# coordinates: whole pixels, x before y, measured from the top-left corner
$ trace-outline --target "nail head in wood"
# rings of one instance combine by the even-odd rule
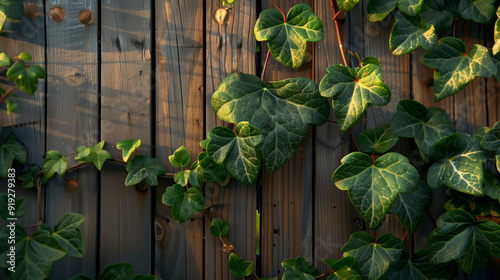
[[[25,3],[25,8],[24,10],[25,14],[28,18],[33,19],[39,16],[39,9],[37,5],[33,3],[27,3],[26,5]]]
[[[81,10],[78,17],[80,22],[84,25],[89,25],[92,21],[92,14],[88,9],[84,9],[82,10]]]
[[[65,186],[66,191],[70,192],[71,193],[75,192],[78,188],[78,184],[75,180],[71,179],[69,180],[67,180],[64,186]]]
[[[61,8],[59,7],[55,7],[51,9],[50,13],[50,17],[56,22],[60,22],[64,20],[65,18],[65,11]]]

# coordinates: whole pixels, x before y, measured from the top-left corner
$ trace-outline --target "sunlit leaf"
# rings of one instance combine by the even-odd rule
[[[397,7],[404,13],[410,16],[414,16],[419,14],[425,0],[369,0],[367,7],[368,17],[368,21],[379,21],[385,18],[393,9]]]
[[[125,186],[129,186],[136,185],[144,179],[146,179],[147,184],[150,186],[156,186],[158,183],[158,176],[162,175],[166,172],[164,167],[160,160],[146,156],[142,156],[140,155],[135,157],[128,163],[125,170],[129,173],[125,181]]]
[[[433,26],[429,24],[424,23],[422,17],[419,15],[413,16],[409,16],[399,11],[395,15],[396,22],[393,27],[390,37],[389,44],[392,54],[397,55],[401,55],[410,53],[414,51],[420,46],[426,50],[428,50],[435,46],[437,42],[437,36]]]
[[[181,146],[175,151],[173,155],[169,156],[169,160],[173,167],[184,168],[189,166],[190,162],[190,158],[189,153],[185,147]]]
[[[31,95],[35,92],[36,86],[38,83],[38,79],[45,79],[46,75],[45,71],[39,65],[34,65],[26,66],[23,60],[19,60],[12,65],[9,69],[6,74],[8,78],[14,81],[16,85],[19,89],[24,91]]]
[[[111,154],[107,151],[103,149],[105,142],[106,141],[102,141],[96,145],[91,147],[81,146],[76,149],[77,155],[75,156],[75,160],[83,163],[87,162],[91,162],[95,165],[98,170],[101,170],[105,161],[112,158]]]
[[[44,171],[44,176],[46,180],[49,180],[53,175],[57,173],[61,177],[63,177],[69,165],[65,157],[63,157],[59,151],[52,150],[48,152],[47,151],[46,158],[43,163]]]
[[[122,157],[125,162],[127,162],[130,157],[135,150],[139,148],[141,144],[141,140],[140,139],[136,140],[128,139],[129,140],[124,140],[117,143],[116,145],[117,149],[123,150],[122,153]]]
[[[340,10],[345,11],[350,11],[356,8],[359,4],[359,0],[336,0],[337,6]]]

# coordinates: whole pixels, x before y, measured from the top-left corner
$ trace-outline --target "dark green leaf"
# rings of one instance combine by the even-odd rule
[[[183,146],[182,146],[176,150],[173,155],[169,156],[169,160],[171,164],[175,167],[182,168],[188,167],[190,163],[190,158],[189,153],[185,147]]]
[[[500,81],[500,53],[496,53],[494,56],[493,52],[495,51],[495,46],[493,49],[489,49],[489,53],[491,58],[497,70],[495,77],[497,81]],[[500,40],[499,38],[498,45],[499,50],[500,48]]]
[[[401,193],[400,192],[392,205],[390,212],[397,214],[398,218],[409,234],[415,233],[421,223],[424,212],[425,207],[431,203],[432,193],[429,187],[421,180],[419,188],[415,191],[407,194]]]
[[[15,246],[16,262],[16,268],[14,273],[8,271],[8,278],[16,280],[32,280],[47,279],[51,272],[53,262],[63,258],[66,254],[64,250],[59,244],[57,239],[53,237],[50,231],[46,230],[47,226],[42,226],[29,237],[26,234],[25,229],[16,223],[15,234],[15,245],[8,244],[7,240],[10,233],[10,229],[6,227],[0,233],[0,267],[7,267],[8,255],[11,246]]]
[[[272,56],[278,61],[287,67],[292,68],[299,68],[305,59],[307,42],[317,42],[323,39],[323,27],[321,19],[314,14],[310,6],[306,4],[299,4],[292,7],[287,14],[285,23],[282,15],[279,11],[272,9],[268,9],[261,12],[254,29],[255,36],[258,41],[267,41]]]
[[[128,139],[129,140],[124,140],[117,143],[116,145],[117,149],[123,150],[122,153],[122,157],[125,162],[127,162],[129,158],[135,150],[139,148],[141,144],[141,140],[140,139],[136,140]]]
[[[23,14],[24,14],[24,10],[23,1],[21,0],[0,0],[0,12],[3,12],[7,17],[20,20],[21,19]]]
[[[205,181],[204,178],[204,176],[200,171],[196,170],[191,170],[188,178],[190,184],[194,187],[201,189]]]
[[[9,66],[10,66],[10,60],[8,56],[7,57],[6,53],[2,52],[1,54],[0,52],[0,67]],[[0,20],[0,26],[1,24],[1,18]],[[1,32],[1,28],[0,30]]]
[[[68,256],[75,257],[83,257],[84,253],[83,235],[81,231],[78,227],[84,222],[84,218],[81,214],[68,213],[70,214],[65,214],[56,221],[54,228],[53,236],[58,239],[60,246],[64,248]]]
[[[359,0],[336,0],[337,6],[340,10],[345,11],[350,11],[356,8],[359,4]]]
[[[125,181],[125,186],[129,186],[136,185],[144,179],[146,179],[147,184],[150,186],[155,186],[159,183],[157,177],[164,174],[166,172],[164,167],[162,163],[158,159],[147,156],[138,155],[129,162],[126,167],[126,171],[129,173]]]
[[[59,174],[60,177],[63,177],[68,167],[68,163],[65,157],[63,157],[59,151],[52,150],[48,152],[47,151],[46,158],[43,163],[44,171],[44,176],[46,180],[49,180],[55,173]]]
[[[446,266],[441,264],[437,265],[430,263],[427,251],[425,248],[413,253],[411,258],[407,257],[403,257],[394,264],[390,266],[388,271],[381,280],[391,280],[395,279],[402,280],[446,280],[450,279]]]
[[[254,269],[254,266],[253,262],[249,261],[245,261],[233,253],[231,253],[228,263],[229,268],[234,277],[241,278],[243,278],[252,274]]]
[[[27,170],[19,175],[18,178],[18,179],[23,181],[22,183],[22,187],[28,189],[28,188],[32,188],[36,186],[36,172],[37,174],[40,170],[41,169],[37,166],[32,166]]]
[[[83,163],[87,162],[91,162],[95,165],[98,170],[101,170],[103,165],[105,161],[112,158],[111,154],[107,151],[103,149],[105,142],[106,141],[102,141],[96,145],[91,147],[81,146],[77,148],[77,154],[75,160]]]
[[[492,129],[488,127],[481,127],[474,132],[473,137],[479,140],[480,141],[484,138],[485,134],[490,130]]]
[[[77,275],[76,275],[69,279],[72,280],[92,280],[84,275],[80,274],[79,274]]]
[[[20,109],[19,104],[9,99],[6,99],[5,101],[7,110],[7,114],[9,114],[15,111],[20,112]]]
[[[490,77],[494,76],[497,70],[486,48],[481,45],[475,44],[467,51],[464,42],[459,39],[451,37],[447,37],[439,40],[437,46],[421,56],[420,61],[425,65],[435,70],[434,75],[434,90],[435,96],[434,101],[436,102],[446,97],[457,93],[463,89],[477,76],[484,77]]]
[[[500,203],[500,174],[498,173],[495,175],[493,171],[489,168],[486,168],[483,170],[484,174],[484,194],[493,199],[499,200]]]
[[[357,138],[357,142],[361,152],[368,153],[384,153],[391,149],[398,141],[398,136],[392,132],[389,125],[385,125],[376,128],[372,130],[368,129],[364,130]]]
[[[464,210],[451,210],[440,216],[437,222],[438,226],[431,234],[428,241],[428,248],[430,255],[430,261],[434,263],[446,263],[455,260],[462,270],[469,273],[480,268],[492,257],[500,258],[500,226],[491,221],[484,220],[478,221],[472,216]]]
[[[216,181],[219,185],[223,186],[228,183],[229,177],[224,166],[224,165],[215,163],[208,157],[207,152],[203,152],[198,155],[198,160],[194,162],[191,167],[192,171],[203,174],[203,181],[206,182]],[[191,185],[196,186],[192,183],[190,178]],[[193,177],[192,173],[189,175]]]
[[[11,196],[7,193],[0,193],[0,200],[2,207],[0,207],[0,217],[5,220],[7,220],[10,218],[20,218],[26,214],[27,210],[27,203],[25,198],[17,198]],[[12,200],[9,202],[9,198]],[[13,208],[9,207],[13,206]]]
[[[354,258],[350,255],[339,260],[331,259],[323,259],[324,262],[331,268],[333,273],[325,280],[363,280],[356,270],[351,269],[354,264]]]
[[[256,127],[251,125],[247,122],[240,122],[236,128],[236,134],[229,128],[219,126],[215,127],[209,132],[207,137],[210,141],[207,147],[207,154],[213,159],[215,163],[226,165],[226,171],[239,181],[247,185],[254,185],[258,177],[260,170],[262,158],[257,148],[264,138],[261,131]]]
[[[229,225],[227,221],[223,221],[219,218],[217,217],[212,220],[212,224],[209,229],[212,234],[217,237],[227,236],[229,229]]]
[[[414,51],[420,46],[426,50],[428,50],[435,46],[437,42],[437,36],[433,26],[425,23],[420,15],[413,16],[409,16],[399,11],[395,15],[396,24],[395,23],[391,32],[389,44],[392,54],[397,55],[402,55],[410,53]]]
[[[453,133],[452,124],[447,116],[445,111],[439,108],[433,107],[427,108],[419,102],[411,100],[403,100],[398,103],[396,115],[395,113],[391,120],[391,130],[400,137],[410,137],[414,138],[422,157],[426,163],[429,163],[429,151],[433,144],[438,140]]]
[[[0,177],[5,178],[7,178],[8,174],[8,170],[11,168],[13,163],[14,157],[2,144],[0,147]]]
[[[264,133],[264,140],[261,147],[261,152],[267,171],[271,173],[279,169],[294,153],[304,140],[310,124],[319,125],[325,123],[329,115],[329,106],[326,98],[320,96],[315,82],[305,78],[293,78],[265,84],[256,76],[240,73],[235,73],[225,78],[219,86],[212,98],[211,105],[221,120],[232,123],[246,121],[250,124],[259,128]]]
[[[482,139],[480,143],[482,148],[486,149],[485,150],[494,154],[500,154],[500,121],[495,123],[494,127],[487,132]]]
[[[8,78],[14,81],[16,85],[19,89],[24,91],[31,95],[35,92],[37,83],[38,83],[38,79],[45,79],[46,75],[45,71],[40,66],[36,65],[30,65],[27,68],[23,60],[19,60],[10,67],[6,74]]]
[[[198,144],[205,150],[207,149],[208,142],[211,140],[208,139],[204,139],[203,141]]]
[[[196,188],[191,188],[184,192],[184,188],[178,184],[174,184],[173,186],[166,188],[165,192],[162,197],[162,203],[168,206],[173,206],[172,211],[172,215],[174,219],[182,223],[191,218],[195,211],[202,211],[205,205],[203,196],[200,191]]]
[[[369,0],[367,7],[368,17],[368,21],[380,21],[396,7],[404,13],[410,16],[414,16],[419,14],[425,0]]]
[[[307,261],[303,257],[299,257],[295,259],[287,259],[283,261],[281,265],[285,269],[282,280],[314,280],[314,277],[319,275],[317,268],[313,265],[309,265]]]
[[[376,58],[371,56],[366,56],[368,57],[365,57],[360,61],[363,68],[364,67],[369,64],[374,64],[378,66],[379,67],[381,67],[381,65],[380,61]],[[358,58],[359,60],[359,57]]]
[[[342,159],[342,164],[334,173],[332,179],[338,188],[342,190],[348,190],[350,199],[357,210],[366,222],[369,228],[378,228],[384,217],[388,212],[393,202],[396,198],[399,192],[408,193],[415,191],[418,187],[419,181],[419,175],[416,169],[411,165],[406,157],[396,153],[388,153],[373,161],[369,155],[357,152],[348,155]]]
[[[441,33],[447,31],[453,24],[454,18],[455,16],[452,9],[449,7],[452,1],[436,0],[424,0],[424,4],[421,11],[421,15],[425,23],[433,25],[436,31]]]
[[[116,264],[112,264],[105,267],[99,275],[98,280],[154,280],[157,278],[153,275],[138,275],[134,274],[133,266],[128,263],[118,263]]]
[[[388,269],[390,264],[395,263],[400,257],[403,251],[404,243],[393,234],[385,234],[381,236],[375,241],[371,235],[365,232],[357,232],[352,234],[349,240],[341,249],[343,253],[344,257],[349,256],[354,257],[356,270],[365,279],[380,279]]]
[[[428,171],[427,180],[430,187],[435,190],[439,189],[443,185],[465,193],[483,196],[483,177],[482,162],[486,160],[488,156],[481,148],[477,139],[466,134],[454,133],[437,141],[430,149],[430,158],[435,161]]]
[[[357,122],[362,115],[371,104],[380,106],[387,105],[391,98],[391,94],[390,90],[382,81],[381,68],[374,64],[368,64],[361,68],[352,69],[339,64],[327,67],[328,72],[321,81],[319,87],[321,95],[327,97],[332,97],[335,114],[339,122],[339,130],[345,131]]]
[[[6,150],[12,154],[16,160],[23,164],[25,164],[27,159],[27,155],[26,152],[21,144],[16,139],[14,135],[11,130],[7,136],[4,141],[3,146]]]
[[[470,19],[483,24],[487,24],[493,20],[495,15],[495,10],[494,4],[495,0],[460,0],[458,7],[458,12],[460,17],[464,19]]]
[[[32,59],[31,55],[26,52],[22,52],[17,56],[14,58],[17,60],[31,61]]]

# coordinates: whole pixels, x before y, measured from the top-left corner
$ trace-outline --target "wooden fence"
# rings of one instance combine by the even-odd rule
[[[44,66],[48,75],[32,98],[23,92],[19,101],[22,113],[7,114],[1,110],[1,127],[10,127],[29,151],[28,165],[42,165],[45,152],[55,149],[69,155],[80,145],[94,145],[103,139],[114,157],[120,158],[115,142],[126,139],[142,139],[140,152],[160,158],[170,173],[174,171],[166,159],[180,146],[185,144],[194,160],[201,149],[198,144],[215,125],[221,125],[210,106],[210,98],[221,80],[231,73],[242,72],[259,75],[268,47],[255,41],[253,27],[260,11],[273,6],[266,0],[237,0],[229,10],[228,23],[220,24],[214,20],[215,11],[221,7],[220,0],[24,0],[29,15],[18,21],[8,21],[0,38],[0,49],[12,57],[23,51],[31,53],[35,63]],[[233,279],[227,267],[228,255],[221,250],[222,242],[210,235],[207,224],[199,214],[182,225],[171,218],[170,209],[161,203],[161,196],[170,182],[165,180],[145,191],[123,186],[126,173],[123,167],[106,164],[101,173],[90,167],[68,173],[65,179],[54,179],[44,188],[42,206],[44,220],[51,226],[61,214],[70,212],[81,213],[86,217],[82,228],[85,244],[85,255],[82,259],[66,258],[55,263],[51,279],[68,279],[79,272],[95,280],[101,269],[111,263],[130,262],[137,273],[158,275],[158,279]],[[340,248],[354,231],[365,230],[364,224],[349,201],[347,193],[336,188],[331,181],[332,172],[340,165],[340,159],[352,150],[349,134],[340,132],[334,123],[310,129],[307,139],[292,159],[279,172],[263,175],[261,186],[246,186],[235,182],[223,187],[214,184],[206,186],[206,202],[213,213],[230,223],[229,238],[244,258],[255,262],[259,276],[270,277],[282,274],[281,260],[301,256],[326,271],[320,258],[341,258]],[[457,131],[471,133],[481,126],[491,126],[500,119],[500,84],[493,79],[475,79],[463,92],[433,104],[432,70],[423,66],[419,61],[422,50],[410,55],[393,56],[387,47],[393,17],[377,23],[367,22],[365,0],[360,7],[346,15],[340,15],[340,25],[344,46],[362,56],[377,56],[382,64],[383,78],[393,95],[390,105],[383,107],[371,107],[354,128],[355,136],[364,129],[388,124],[398,102],[404,99],[415,99],[428,106],[442,107],[448,114]],[[318,43],[309,44],[306,61],[299,70],[291,70],[271,60],[265,76],[266,81],[303,76],[319,82],[326,72],[326,66],[342,63],[328,0],[306,0],[323,21],[325,38]],[[414,250],[424,247],[433,225],[427,216],[419,231],[412,237],[407,237],[407,249]],[[492,28],[487,29],[473,23],[467,23],[472,42],[492,46]],[[459,273],[458,279],[500,279],[499,261],[493,261],[481,271],[465,276]],[[34,190],[22,190],[18,187],[18,196],[27,197],[30,203],[28,213],[19,223],[25,225],[36,223],[36,195]],[[402,139],[395,149],[408,155],[418,168],[418,150],[411,140]],[[378,234],[392,232],[402,239],[404,231],[396,217],[390,215]],[[448,197],[443,192],[434,199],[431,211],[436,218]],[[67,178],[77,180],[79,188],[71,194],[63,187]],[[79,14],[84,8],[90,11],[93,20],[87,25],[80,23]],[[260,255],[256,254],[257,210],[260,210]],[[289,0],[277,0],[278,4],[287,11]],[[350,65],[357,65],[357,60],[349,55]],[[457,34],[464,34],[461,26],[457,25]]]

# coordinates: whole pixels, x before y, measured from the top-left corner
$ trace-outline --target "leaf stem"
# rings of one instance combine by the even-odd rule
[[[265,63],[263,69],[261,77],[261,80],[264,81],[264,78],[268,63],[268,62],[270,55],[270,50],[269,48],[266,56],[266,58]]]
[[[0,104],[4,103],[8,96],[12,94],[13,93],[13,89],[15,88],[12,88],[8,90],[5,94],[0,97]]]
[[[348,129],[352,140],[353,141],[358,152],[360,152],[360,150],[358,145],[355,139],[351,129],[350,128]]]
[[[293,0],[290,0],[290,5],[289,9],[291,9],[293,6]]]
[[[326,121],[328,122],[338,124],[338,121],[328,120]]]
[[[461,19],[461,20],[464,30],[468,43],[469,49],[472,46],[468,33],[466,25],[464,19]],[[468,53],[468,50],[465,52]]]
[[[315,279],[321,279],[325,277],[330,275],[331,274],[335,273],[335,271],[331,270],[332,271],[328,271],[320,275],[315,277]]]
[[[334,5],[333,0],[330,0],[331,7],[333,18],[331,19],[333,19],[336,30],[337,39],[339,44],[339,47],[343,61],[345,66],[348,67],[347,62],[342,44],[342,40],[341,40],[339,28],[337,20],[337,17],[339,13],[336,12],[335,9]]]
[[[377,230],[374,230],[373,239],[373,244],[376,244],[377,232]]]
[[[407,230],[405,229],[404,235],[402,241],[404,242],[408,234]]]
[[[274,5],[279,11],[281,14],[282,14],[284,23],[286,23],[286,17],[284,13],[280,8],[274,1],[275,0],[271,0],[271,1]]]

